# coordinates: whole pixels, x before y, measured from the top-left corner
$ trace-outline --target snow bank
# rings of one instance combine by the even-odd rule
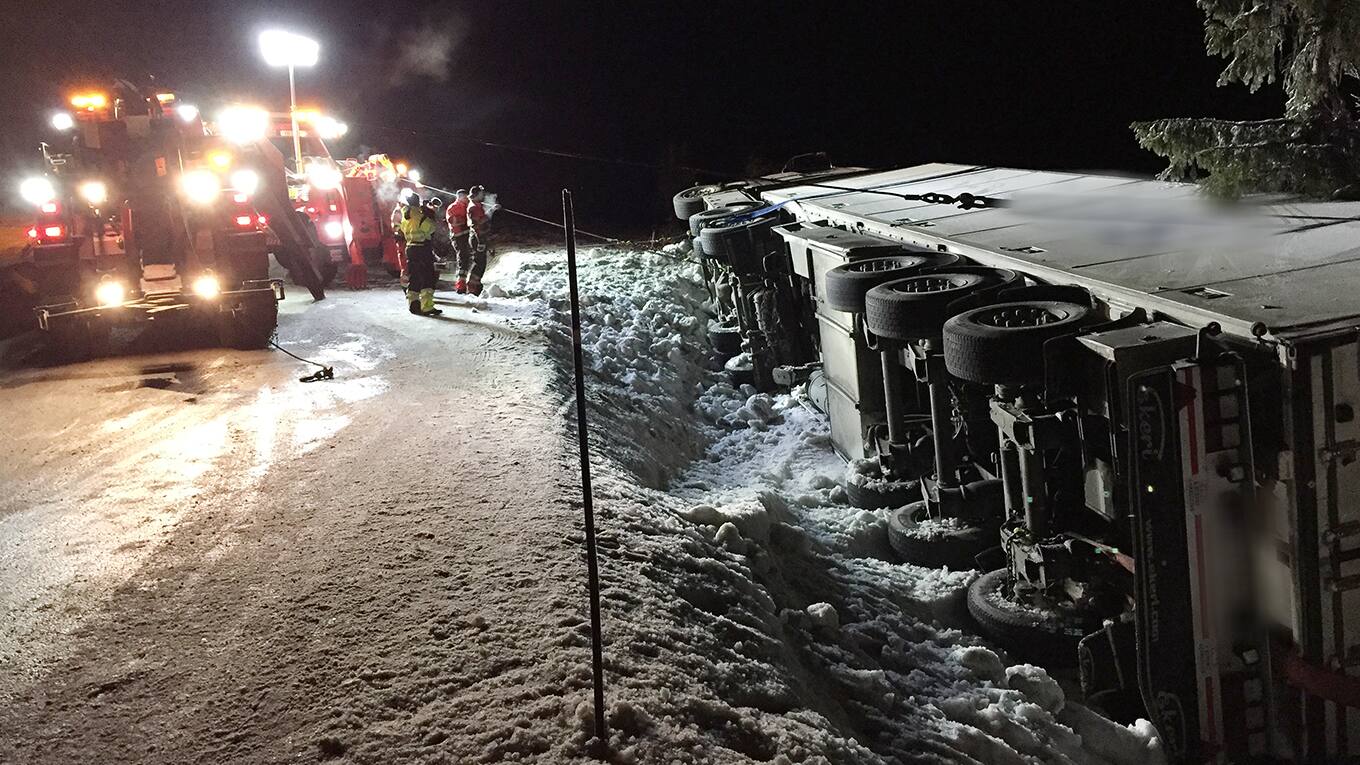
[[[602,570],[612,745],[620,762],[795,762],[1158,763],[1164,760],[1151,725],[1123,727],[1067,700],[1059,684],[1039,667],[1008,664],[980,640],[954,628],[971,574],[893,563],[886,540],[886,514],[849,508],[841,485],[846,469],[830,448],[827,425],[797,394],[772,396],[726,384],[704,338],[711,307],[688,252],[674,246],[658,254],[599,249],[582,252],[583,332],[604,559]],[[541,305],[538,318],[565,386],[571,367],[564,266],[560,254],[514,255],[490,276],[505,295]],[[584,752],[591,722],[587,703],[576,708],[580,731],[571,754]]]

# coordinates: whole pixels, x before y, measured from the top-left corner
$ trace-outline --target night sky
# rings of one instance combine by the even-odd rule
[[[1131,120],[1191,114],[1254,119],[1280,113],[1279,89],[1249,95],[1242,87],[1215,87],[1221,63],[1203,53],[1201,15],[1191,2],[841,2],[476,2],[138,2],[5,0],[8,39],[0,54],[0,168],[10,197],[23,165],[34,166],[46,117],[71,87],[151,74],[204,108],[233,99],[285,108],[286,77],[262,63],[254,38],[271,25],[315,36],[323,45],[320,65],[300,72],[301,101],[335,111],[353,127],[335,153],[354,153],[364,146],[407,158],[440,186],[485,184],[512,208],[554,216],[561,187],[576,189],[582,222],[634,233],[665,220],[671,192],[697,176],[627,165],[569,160],[480,145],[470,138],[608,157],[644,164],[674,164],[733,173],[776,167],[796,152],[828,151],[837,164],[882,167],[937,160],[1030,167],[1153,173],[1161,161],[1139,149],[1127,127]]]

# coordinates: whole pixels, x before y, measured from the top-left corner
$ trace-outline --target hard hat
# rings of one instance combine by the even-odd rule
[[[469,192],[469,197],[476,197],[484,195],[485,191],[484,187],[480,185],[474,185]]]
[[[455,195],[457,197],[468,197],[468,190],[461,188],[456,190]]]
[[[402,191],[399,196],[401,203],[409,205],[419,202],[419,194],[413,189],[408,188]]]
[[[430,199],[427,204],[434,209],[438,209],[443,206],[443,202],[441,198],[435,196]]]

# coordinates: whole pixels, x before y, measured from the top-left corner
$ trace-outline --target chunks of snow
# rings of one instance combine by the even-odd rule
[[[1044,669],[1028,664],[1009,667],[1005,671],[1006,683],[1007,687],[1021,692],[1048,712],[1056,714],[1064,707],[1065,695],[1059,685]]]
[[[835,608],[830,604],[823,602],[819,602],[807,606],[806,611],[811,618],[814,624],[827,629],[834,630],[839,627],[839,616]]]

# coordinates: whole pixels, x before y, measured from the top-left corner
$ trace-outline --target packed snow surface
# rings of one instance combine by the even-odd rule
[[[927,569],[895,562],[886,541],[886,512],[846,507],[842,464],[830,449],[828,425],[798,394],[772,395],[728,384],[704,339],[713,312],[696,266],[682,246],[654,252],[600,249],[581,252],[582,332],[602,553],[605,648],[612,752],[617,762],[702,763],[751,762],[802,763],[1164,763],[1158,736],[1147,722],[1121,726],[1066,698],[1062,685],[1040,667],[1010,664],[999,651],[959,629],[963,592],[977,573]],[[563,401],[570,402],[571,340],[564,261],[560,253],[510,253],[493,269],[491,294],[542,307],[534,316],[559,372]],[[584,692],[574,714],[579,727],[571,752],[578,755],[587,746],[594,714]],[[875,481],[864,468],[852,480]]]

